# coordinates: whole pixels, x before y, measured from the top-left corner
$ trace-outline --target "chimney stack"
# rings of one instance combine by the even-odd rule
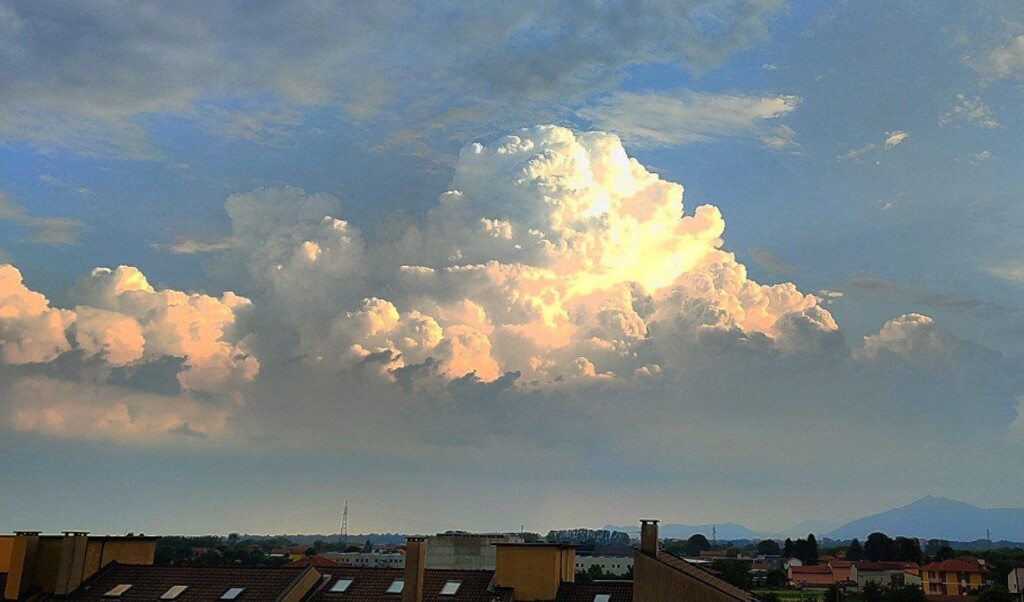
[[[422,602],[423,598],[424,575],[426,554],[426,539],[422,537],[408,537],[406,541],[406,547],[404,577],[404,584],[402,592],[402,602]]]
[[[54,593],[58,595],[65,595],[69,594],[78,588],[84,577],[86,553],[88,538],[88,532],[80,531],[65,531],[61,542],[59,562],[57,572]]]
[[[641,551],[650,555],[656,556],[658,551],[658,520],[652,519],[641,519]]]
[[[27,531],[16,531],[12,546],[10,564],[3,596],[3,600],[19,600],[33,586],[36,558],[36,553],[39,542],[39,532]]]

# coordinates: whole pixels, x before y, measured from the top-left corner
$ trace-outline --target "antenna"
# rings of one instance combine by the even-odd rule
[[[342,553],[346,550],[348,546],[348,501],[346,498],[344,507],[342,520],[341,525],[341,538],[343,546]]]
[[[717,526],[713,524],[712,535],[712,545],[713,549],[717,549],[718,547],[717,532]]]

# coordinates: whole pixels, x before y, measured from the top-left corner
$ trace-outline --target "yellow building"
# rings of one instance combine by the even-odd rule
[[[961,558],[935,562],[921,567],[920,574],[925,595],[965,596],[977,591],[984,585],[985,569],[977,559],[972,557],[961,557]]]

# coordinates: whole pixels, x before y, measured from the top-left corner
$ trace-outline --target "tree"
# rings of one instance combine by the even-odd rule
[[[831,583],[827,588],[823,594],[823,602],[841,602],[841,594],[840,590],[837,585]]]
[[[885,602],[926,602],[927,599],[921,587],[916,585],[908,585],[904,586],[892,586],[885,594]]]
[[[863,549],[858,539],[854,538],[851,543],[846,552],[846,560],[853,561],[860,561],[863,557]]]
[[[784,557],[788,559],[795,557],[795,545],[791,538],[786,538],[784,542],[783,553]]]
[[[317,552],[315,548],[314,547],[310,547],[305,550],[305,556],[309,557],[310,556],[316,556]]]
[[[759,596],[763,602],[781,602],[781,599],[777,593],[773,592],[767,592]]]
[[[981,589],[978,595],[977,602],[1014,602],[1014,597],[1009,591],[1007,587],[1001,584],[994,584]]]
[[[747,562],[732,560],[718,560],[712,563],[712,568],[721,573],[720,577],[727,582],[741,588],[748,589],[752,586],[750,570]]]
[[[819,556],[818,545],[815,537],[813,533],[808,535],[805,554],[806,558],[803,559],[806,564],[813,565],[817,565]]]
[[[912,562],[919,565],[923,559],[923,556],[919,541],[916,539],[904,537],[897,537],[893,543],[893,560],[904,562]]]
[[[763,555],[779,555],[781,550],[779,544],[775,541],[771,539],[766,539],[758,542],[756,549],[757,553]]]
[[[865,602],[882,602],[883,592],[884,594],[882,587],[877,583],[873,581],[867,581],[861,589],[861,599]]]
[[[864,545],[864,557],[869,561],[875,562],[882,561],[891,561],[893,556],[893,540],[883,533],[875,532],[869,535]]]
[[[693,535],[687,540],[691,546],[691,549],[695,551],[694,553],[700,554],[698,552],[712,549],[711,544],[703,534],[698,533]]]
[[[958,556],[956,551],[952,547],[948,545],[944,545],[937,550],[934,555],[934,560],[938,562],[939,561],[954,559]]]

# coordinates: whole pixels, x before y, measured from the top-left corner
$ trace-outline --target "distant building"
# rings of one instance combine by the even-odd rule
[[[921,567],[920,571],[922,586],[927,595],[958,596],[966,596],[980,589],[984,584],[985,569],[977,559],[972,557],[961,557],[961,558],[935,562]]]
[[[828,565],[816,565],[814,566],[790,566],[788,570],[788,577],[789,583],[795,587],[806,588],[827,588],[835,583],[832,570]]]
[[[628,574],[633,565],[633,560],[632,556],[589,556],[577,555],[575,561],[576,572],[585,572],[596,566],[600,567],[603,573],[620,576]]]
[[[399,569],[404,567],[405,559],[404,553],[396,552],[358,552],[328,552],[318,555],[347,566],[359,567],[382,568],[394,568]]]
[[[871,582],[884,586],[894,585],[898,586],[909,585],[921,585],[921,579],[918,574],[919,567],[916,563],[898,562],[882,562],[854,561],[850,567],[850,580],[855,583],[857,588],[863,588],[867,583]]]
[[[1008,588],[1011,593],[1016,595],[1021,602],[1024,602],[1024,568],[1015,568],[1008,574],[1007,585]]]
[[[517,535],[494,533],[479,534],[459,532],[449,532],[427,537],[427,548],[426,569],[494,570],[496,564],[496,544],[523,543],[523,538]]]

